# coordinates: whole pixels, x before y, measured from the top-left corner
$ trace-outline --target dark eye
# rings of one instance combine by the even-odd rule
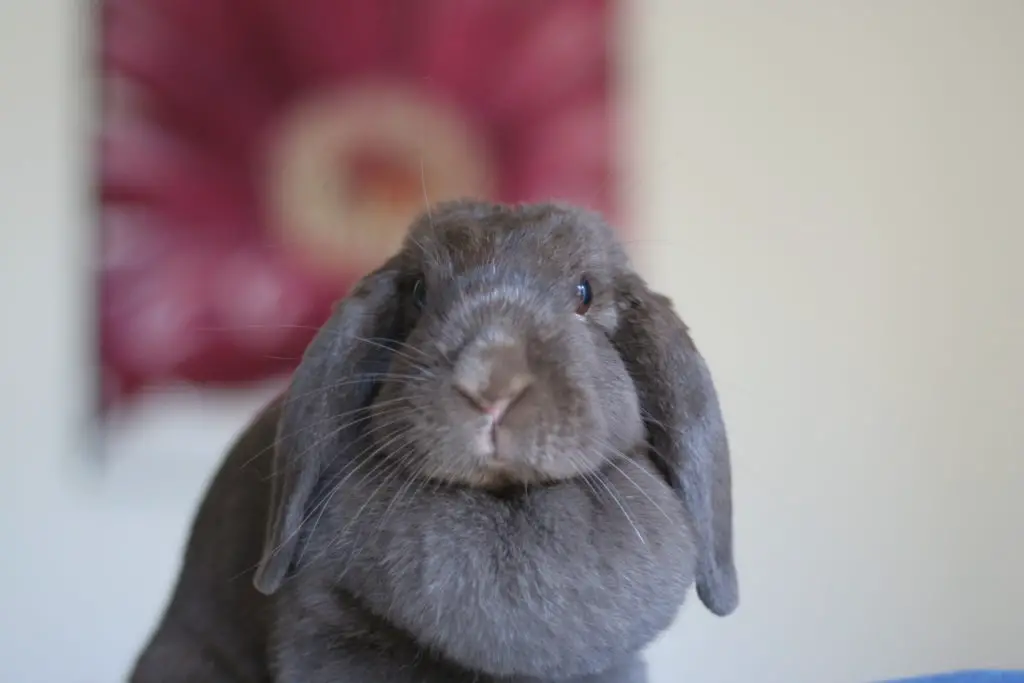
[[[591,306],[593,295],[590,282],[584,277],[577,286],[577,290],[578,306],[576,310],[576,315],[585,315]]]
[[[412,293],[414,302],[417,307],[421,308],[425,305],[426,295],[426,289],[424,281],[422,279],[418,279],[414,284]]]

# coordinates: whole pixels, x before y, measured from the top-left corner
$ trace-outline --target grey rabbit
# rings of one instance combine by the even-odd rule
[[[648,679],[642,652],[676,617],[692,584],[707,610],[724,617],[739,605],[733,554],[730,456],[727,437],[712,376],[668,298],[649,290],[604,218],[576,207],[551,203],[514,205],[462,200],[438,204],[415,220],[398,252],[357,284],[315,336],[285,392],[265,408],[234,445],[201,502],[172,599],[131,672],[131,683],[540,683],[544,682],[641,683]]]

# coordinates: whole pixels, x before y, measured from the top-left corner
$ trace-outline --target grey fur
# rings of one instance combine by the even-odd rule
[[[598,216],[558,204],[509,206],[463,201],[437,205],[414,224],[402,250],[359,283],[313,340],[287,391],[261,414],[233,447],[199,509],[172,601],[133,670],[131,683],[459,683],[643,683],[647,678],[640,652],[673,621],[691,584],[714,614],[729,615],[739,603],[732,553],[729,451],[711,375],[667,299],[651,292],[630,266],[611,229]],[[518,377],[529,372],[530,385],[496,424],[453,386],[454,365],[478,382],[487,377],[489,358],[516,358]],[[584,275],[593,286],[594,300],[586,315],[576,315],[576,286]],[[480,445],[490,433],[492,451]]]

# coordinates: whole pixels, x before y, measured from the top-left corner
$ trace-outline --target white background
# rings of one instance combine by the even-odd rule
[[[1024,2],[1005,0],[862,2],[705,3],[649,0],[633,3],[625,27],[632,109],[628,151],[635,173],[628,191],[641,238],[630,246],[655,283],[675,298],[716,374],[734,445],[736,532],[743,605],[733,617],[714,619],[693,599],[676,626],[650,650],[654,681],[850,683],[959,667],[1024,666],[1024,268]],[[4,0],[0,5],[0,618],[0,680],[4,683],[100,683],[120,680],[164,603],[185,531],[205,478],[254,405],[155,405],[138,430],[120,435],[112,450],[123,456],[104,471],[88,466],[89,299],[86,256],[92,227],[88,193],[85,5],[66,0]]]

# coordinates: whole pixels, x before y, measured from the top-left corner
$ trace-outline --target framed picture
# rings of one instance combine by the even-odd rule
[[[97,368],[102,388],[97,419],[130,431],[146,408],[157,422],[188,408],[199,421],[234,400],[247,412],[283,385],[318,326],[354,282],[397,248],[411,219],[432,202],[464,195],[508,202],[560,199],[595,208],[617,221],[617,151],[614,144],[615,5],[611,0],[103,0],[100,6],[102,108],[96,191],[101,205]],[[180,434],[187,420],[170,431]]]

